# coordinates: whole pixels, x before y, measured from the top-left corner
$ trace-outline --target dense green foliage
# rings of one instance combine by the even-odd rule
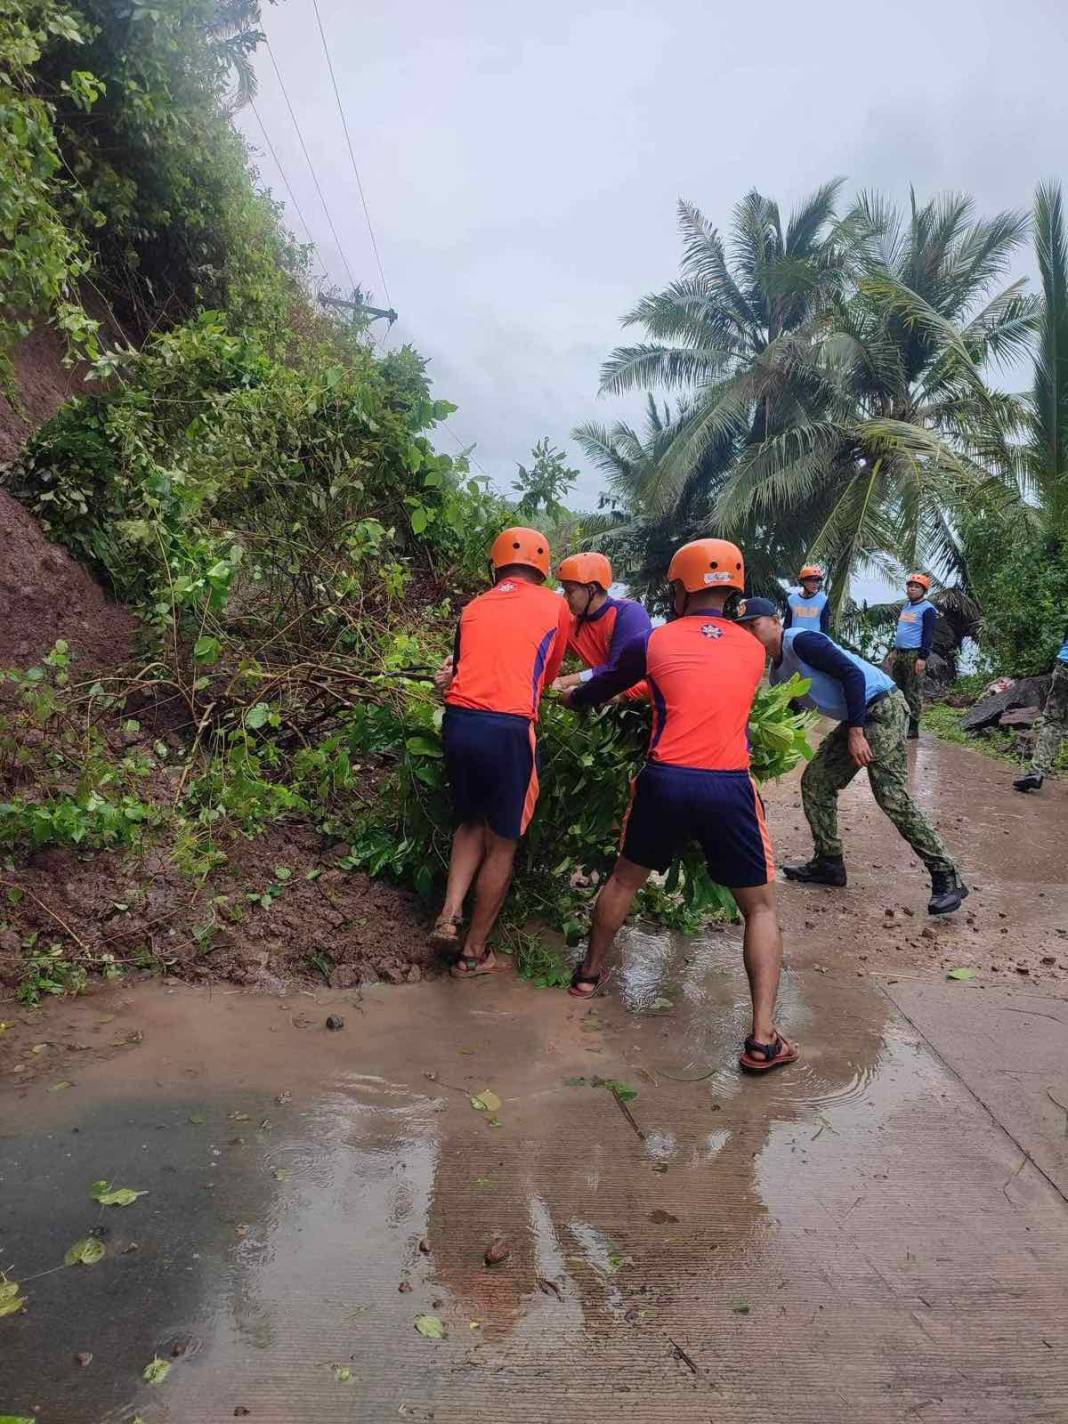
[[[1010,523],[1001,510],[985,511],[981,508],[961,520],[969,555],[970,572],[982,604],[981,651],[988,670],[1018,676],[1047,673],[1068,631],[1068,547],[1042,520],[1020,519]]]
[[[497,507],[449,456],[436,455],[425,432],[454,408],[430,399],[421,361],[408,347],[379,362],[363,345],[326,330],[306,335],[298,356],[279,353],[257,332],[231,336],[220,313],[206,312],[125,358],[108,392],[71,402],[28,446],[8,480],[10,489],[42,519],[46,531],[86,560],[125,600],[146,606],[160,627],[177,617],[181,630],[205,638],[224,634],[223,609],[238,612],[245,637],[261,629],[276,647],[282,625],[289,641],[356,636],[346,608],[358,596],[380,612],[403,593],[416,568],[438,557],[460,566],[488,531]]]
[[[54,123],[55,107],[34,92],[33,82],[44,49],[62,44],[81,44],[88,34],[85,24],[66,7],[51,0],[22,5],[18,0],[0,0],[0,380],[9,388],[11,374],[10,353],[15,340],[29,331],[34,318],[44,313],[79,346],[95,351],[95,326],[82,307],[77,286],[90,267],[80,225],[67,221],[66,210],[74,200]],[[71,101],[90,107],[98,92],[90,76],[74,70],[59,80]]]
[[[1017,675],[1047,671],[1068,630],[1068,269],[1068,249],[1060,188],[1041,184],[1036,195],[1033,224],[1036,256],[1043,289],[1034,352],[1034,380],[1030,395],[1020,401],[1023,442],[997,454],[1018,484],[1022,498],[1009,501],[988,491],[959,516],[969,586],[982,608],[981,647],[985,664],[992,670]]]
[[[246,147],[231,126],[224,101],[232,74],[258,18],[259,4],[246,5],[248,24],[235,29],[227,0],[165,0],[161,3],[118,5],[111,0],[31,0],[27,5],[4,0],[0,8],[0,231],[11,246],[0,269],[0,335],[9,340],[42,316],[56,323],[92,354],[94,325],[85,308],[119,334],[134,339],[204,308],[226,309],[234,330],[249,320],[280,335],[287,326],[303,259],[270,204],[249,182]]]

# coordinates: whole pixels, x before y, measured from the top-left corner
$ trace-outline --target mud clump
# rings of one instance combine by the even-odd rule
[[[225,980],[267,992],[281,993],[291,981],[351,987],[381,982],[405,985],[433,969],[433,955],[426,945],[422,911],[417,896],[336,865],[340,848],[326,846],[320,833],[306,826],[273,827],[254,840],[235,835],[225,847],[228,859],[202,882],[183,876],[165,854],[82,853],[69,849],[47,849],[30,856],[13,874],[24,894],[17,904],[6,905],[6,926],[0,933],[0,998],[18,988],[26,971],[26,942],[77,941],[70,953],[88,962],[112,962],[128,972],[144,968],[200,983]]]
[[[60,639],[67,641],[78,671],[97,671],[120,664],[130,658],[138,621],[125,609],[109,601],[97,583],[63,548],[48,541],[37,521],[7,493],[0,488],[0,610],[0,666],[29,667],[38,661]]]

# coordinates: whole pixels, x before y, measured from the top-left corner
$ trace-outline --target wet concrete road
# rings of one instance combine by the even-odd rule
[[[37,1076],[0,1097],[0,1265],[25,1287],[26,1312],[0,1321],[0,1413],[35,1414],[45,1424],[207,1424],[240,1417],[277,1424],[340,1420],[641,1421],[1062,1421],[1068,1418],[1068,1000],[1055,968],[1039,983],[989,970],[1006,914],[1030,946],[1060,942],[1065,798],[1034,808],[1026,850],[1001,848],[990,762],[921,745],[945,783],[937,804],[949,830],[961,797],[981,830],[968,845],[980,912],[918,942],[905,909],[922,906],[924,886],[860,787],[848,794],[853,880],[847,893],[783,890],[791,953],[781,1020],[804,1046],[803,1062],[766,1080],[742,1080],[732,1066],[744,1026],[744,984],[733,930],[690,944],[630,930],[620,991],[589,1006],[503,977],[352,994],[271,998],[150,983],[60,1005],[17,1029]],[[781,849],[805,850],[789,786],[773,797],[772,822]],[[149,1192],[130,1207],[98,1207],[88,1189],[97,1178]],[[107,1253],[95,1266],[60,1266],[68,1246],[98,1228]],[[932,958],[982,965],[973,983],[946,983],[941,967],[917,963],[916,943]],[[482,1256],[497,1232],[511,1247],[507,1261],[487,1268]],[[140,1374],[155,1356],[173,1363],[163,1384],[146,1385]],[[633,1123],[597,1078],[628,1084]],[[422,1314],[442,1320],[446,1339],[425,1339],[414,1327]],[[489,1088],[502,1105],[477,1112],[469,1098]],[[342,1032],[324,1029],[327,1012],[345,1016]]]

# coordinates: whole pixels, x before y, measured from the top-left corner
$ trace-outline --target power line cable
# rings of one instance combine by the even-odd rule
[[[342,103],[319,9],[318,0],[311,0],[318,27],[349,155],[376,263],[382,283],[387,306],[392,308],[392,302],[367,202],[355,155],[347,121]]]
[[[440,428],[453,442],[461,452],[480,472],[487,480],[492,478],[482,465],[475,457],[473,453],[475,442],[466,442],[461,440],[446,423],[442,423]]]
[[[350,267],[335,226],[291,102],[269,40],[266,40],[266,47],[299,141],[339,254],[353,289],[358,285]]]
[[[383,284],[383,292],[390,307],[392,302],[350,136],[325,35],[317,0],[312,0],[313,6],[336,101],[377,267]],[[339,253],[355,292],[357,284],[350,268],[335,227],[269,40],[266,46],[295,130]],[[474,443],[461,440],[444,422],[441,428],[458,449],[487,480],[493,479],[473,454]],[[265,138],[270,148],[270,142],[261,122]],[[389,333],[382,333],[383,344]],[[287,182],[287,190],[293,193]]]
[[[277,168],[293,208],[306,236],[308,243],[317,257],[324,276],[329,280],[329,273],[318,246],[315,241],[281,162],[275,150],[254,100],[250,98],[249,103],[267,148]]]

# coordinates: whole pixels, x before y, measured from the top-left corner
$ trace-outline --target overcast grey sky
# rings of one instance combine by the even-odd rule
[[[522,5],[491,1],[318,0],[398,322],[388,344],[411,341],[431,360],[436,392],[460,406],[450,426],[492,476],[506,486],[536,439],[546,433],[582,465],[567,432],[585,418],[612,419],[625,405],[597,396],[599,365],[620,336],[619,318],[640,296],[673,278],[680,260],[674,209],[680,195],[697,203],[714,223],[725,227],[734,203],[754,185],[785,209],[822,181],[840,174],[855,188],[877,187],[904,199],[911,181],[922,198],[947,187],[970,191],[982,213],[1029,205],[1038,179],[1063,176],[1068,111],[1064,64],[1068,9],[1061,0],[907,0],[871,6],[835,0],[724,5],[701,0],[591,4],[554,0]],[[383,298],[310,0],[264,5],[265,27],[356,279]],[[334,283],[348,284],[266,51],[259,52],[259,111]],[[262,156],[262,177],[280,199],[285,192],[269,153]],[[599,480],[585,470],[574,503],[592,504]],[[238,121],[259,151],[264,143],[248,109]],[[1018,272],[1031,274],[1030,254],[1023,252]]]

